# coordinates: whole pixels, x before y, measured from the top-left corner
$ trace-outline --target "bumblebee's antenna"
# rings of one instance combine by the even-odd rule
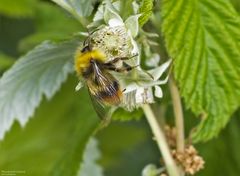
[[[88,28],[87,27],[88,37],[84,40],[83,45],[83,50],[82,48],[81,52],[91,51],[92,50],[91,39],[90,35],[91,37],[91,35]]]
[[[91,42],[91,38],[92,34],[93,34],[100,29],[96,29],[92,31],[89,31],[88,27],[87,29],[88,37],[84,40],[83,45],[83,47],[82,52],[89,51],[91,51],[93,47]]]

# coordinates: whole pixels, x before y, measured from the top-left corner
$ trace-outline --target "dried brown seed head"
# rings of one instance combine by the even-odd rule
[[[204,165],[204,161],[202,157],[198,155],[198,153],[196,149],[191,145],[186,147],[184,151],[185,152],[179,152],[175,150],[172,150],[172,155],[175,160],[179,166],[180,165],[183,168],[184,172],[188,174],[193,175],[200,170],[203,169]]]

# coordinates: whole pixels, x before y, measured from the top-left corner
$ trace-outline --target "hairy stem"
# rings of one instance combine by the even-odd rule
[[[176,138],[177,142],[177,151],[180,152],[184,152],[184,132],[184,125],[183,114],[181,100],[179,92],[175,82],[173,78],[171,77],[169,81],[169,85],[172,98],[173,104],[174,113],[175,117],[175,121],[177,134]],[[185,175],[184,174],[184,173],[181,169],[181,176]]]
[[[175,82],[172,77],[171,77],[169,81],[170,90],[172,98],[173,104],[174,113],[175,117],[175,120],[177,132],[177,150],[181,152],[185,151],[184,150],[184,125],[183,114],[181,101],[179,92]]]
[[[169,176],[180,176],[179,171],[171,155],[169,147],[168,147],[166,139],[162,130],[158,124],[157,120],[151,108],[148,104],[146,104],[142,106],[142,108],[144,112],[149,124],[156,139],[156,141],[161,152],[168,172]]]

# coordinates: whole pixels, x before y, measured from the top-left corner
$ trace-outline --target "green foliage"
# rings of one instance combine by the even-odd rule
[[[118,108],[114,113],[112,117],[113,120],[118,120],[123,121],[134,120],[132,119],[139,120],[143,115],[143,113],[141,109],[140,108],[133,111],[134,112],[129,112],[121,108]]]
[[[40,2],[42,3],[38,3],[38,5],[35,10],[35,13],[33,19],[35,29],[34,33],[29,35],[21,40],[19,46],[20,51],[26,51],[32,48],[38,44],[45,40],[50,40],[58,42],[69,37],[70,36],[79,31],[82,30],[82,27],[80,23],[79,23],[73,18],[68,15],[56,5],[44,2]]]
[[[240,111],[238,111],[232,118],[230,122],[227,126],[221,133],[217,139],[214,139],[204,144],[197,146],[201,155],[202,155],[206,163],[205,166],[204,170],[203,170],[196,176],[211,176],[216,175],[223,176],[221,175],[232,176],[238,176],[240,172],[240,155],[239,151],[240,145],[239,137],[240,131],[239,127],[240,121],[239,116],[240,118]]]
[[[24,19],[11,18],[6,16],[0,16],[0,51],[6,55],[13,57],[16,59],[19,57],[18,47],[19,41],[33,31],[33,27],[34,28],[32,24],[31,19],[24,18]]]
[[[87,25],[92,21],[93,11],[99,1],[93,0],[52,0],[67,11],[63,10],[49,0],[0,0],[1,29],[0,44],[0,74],[12,65],[15,59],[7,55],[15,57],[19,54],[15,50],[18,45],[21,52],[27,51],[37,44],[47,39],[57,42],[45,42],[35,48],[16,62],[13,67],[6,71],[0,81],[0,138],[6,133],[4,140],[0,142],[0,169],[5,170],[25,170],[27,175],[42,176],[103,176],[103,169],[96,163],[102,153],[101,161],[106,176],[139,176],[144,168],[150,164],[154,163],[154,170],[162,167],[161,156],[145,119],[140,119],[143,115],[141,108],[130,113],[120,108],[113,114],[111,124],[97,133],[97,137],[93,140],[92,138],[100,121],[92,107],[88,92],[84,89],[79,92],[73,91],[77,83],[77,78],[70,78],[57,95],[53,97],[69,74],[73,72],[73,55],[76,49],[81,43],[76,40],[71,40],[73,35],[85,30]],[[134,36],[138,34],[138,24],[141,28],[145,24],[147,32],[141,31],[137,42],[144,44],[142,49],[148,51],[153,50],[163,58],[168,58],[164,48],[161,33],[161,27],[165,38],[168,53],[173,59],[173,70],[186,105],[197,115],[205,116],[194,135],[194,141],[204,141],[213,137],[224,127],[232,113],[239,107],[240,91],[240,19],[230,3],[231,2],[239,13],[239,0],[199,0],[194,1],[175,0],[169,1],[163,0],[161,6],[153,6],[159,2],[151,0],[129,0],[117,2],[113,0],[115,7],[120,14],[126,26]],[[237,176],[240,171],[239,139],[238,112],[218,138],[204,144],[196,144],[199,152],[205,160],[205,170],[197,174],[206,176],[219,175]],[[171,100],[166,85],[163,89],[164,98],[154,104],[153,108],[161,123],[168,122],[174,123]],[[192,131],[192,127],[197,123],[199,119],[192,119],[193,114],[185,109],[185,131]],[[156,31],[160,31],[159,46],[149,48],[156,41],[144,40],[144,36],[151,38]],[[146,23],[151,18],[157,29]],[[109,14],[103,14],[100,9],[99,14],[100,18]],[[146,59],[150,58],[152,54],[145,54]],[[40,106],[34,116],[33,114],[37,106]],[[128,19],[129,16],[137,13],[142,16],[135,15]],[[138,10],[136,2],[141,6]],[[141,61],[142,66],[146,63]],[[40,105],[42,98],[44,102]]]
[[[34,14],[34,8],[35,10],[37,0],[0,0],[0,14],[2,14],[13,17],[32,17]]]
[[[59,89],[63,81],[66,81],[67,75],[73,71],[73,55],[79,43],[76,41],[71,41],[58,44],[54,44],[50,42],[45,42],[38,46],[16,62],[12,68],[5,72],[0,80],[0,99],[5,100],[0,102],[0,138],[3,138],[5,131],[9,129],[15,119],[19,121],[22,126],[27,122],[30,116],[32,116],[35,109],[39,104],[42,98],[42,95],[44,95],[49,99],[53,96],[55,92]]]
[[[100,132],[98,136],[102,154],[101,163],[105,169],[106,176],[140,176],[140,168],[141,168],[150,163],[155,163],[159,167],[159,152],[153,140],[151,140],[151,131],[144,124],[144,119],[137,122],[127,123],[113,123],[106,129]],[[240,121],[239,119],[240,115],[239,110],[231,119],[229,123],[223,131],[219,135],[219,137],[205,143],[200,143],[196,146],[200,155],[205,159],[205,167],[203,170],[196,174],[196,176],[216,176],[214,175],[238,176],[240,171],[240,158],[239,149],[240,145],[239,136],[240,131],[239,126]],[[190,129],[197,120],[194,121],[192,114],[186,114],[185,118],[187,125],[186,127]]]
[[[90,15],[93,9],[93,4],[92,4],[94,0],[51,0],[66,10],[70,13],[80,21],[84,20],[82,18]]]
[[[56,5],[52,3],[46,2],[37,2],[36,0],[32,1],[33,0],[27,1],[18,1],[15,0],[11,1],[6,1],[7,5],[6,3],[0,4],[0,13],[4,14],[4,10],[1,9],[1,7],[5,9],[5,8],[9,8],[10,13],[16,10],[10,8],[13,2],[17,7],[21,8],[17,14],[13,15],[6,13],[5,16],[17,18],[20,17],[26,17],[23,19],[31,19],[33,23],[34,27],[34,33],[31,34],[23,38],[20,42],[18,48],[21,52],[25,52],[32,48],[43,41],[46,40],[60,41],[64,39],[68,38],[75,33],[79,32],[83,28],[81,24],[68,14],[66,13]],[[25,14],[24,9],[31,9],[31,16],[25,15],[18,14],[21,12]],[[18,4],[22,4],[19,7]],[[14,35],[16,35],[17,31]]]
[[[152,135],[150,130],[144,120],[145,119],[140,119],[142,120],[129,122],[127,123],[113,122],[109,127],[104,130],[100,131],[97,136],[99,140],[99,146],[102,153],[101,164],[103,166],[105,175],[108,176],[137,176],[141,175],[141,170],[142,172],[143,167],[151,162],[159,162],[159,153],[156,146],[155,147],[155,142],[151,139]]]
[[[0,74],[3,70],[4,71],[13,64],[14,60],[13,58],[5,54],[0,52]]]
[[[125,20],[131,15],[134,13],[133,10],[133,4],[132,6],[133,0],[123,0],[125,1],[120,1],[120,13],[121,17]],[[126,8],[126,7],[129,7],[127,11]]]
[[[229,1],[220,0],[214,1],[209,0],[187,1],[176,1],[163,1],[162,7],[163,27],[162,31],[165,36],[167,49],[170,55],[174,60],[174,75],[179,84],[181,94],[184,98],[186,105],[191,108],[196,115],[202,114],[203,118],[201,123],[197,128],[193,137],[195,141],[206,141],[217,135],[222,128],[226,125],[232,113],[236,110],[239,105],[240,93],[240,83],[239,79],[240,71],[240,29],[240,20],[239,16],[233,8]]]
[[[94,138],[90,138],[90,139],[86,146],[83,157],[83,161],[82,161],[78,175],[79,176],[103,176],[103,172],[102,168],[95,162],[101,157],[100,151],[98,148],[98,141]]]
[[[142,0],[142,3],[139,9],[139,12],[141,15],[139,19],[139,22],[140,26],[143,26],[148,20],[151,16],[152,15],[153,1],[154,0]]]
[[[238,12],[240,15],[240,1],[238,0],[230,0],[235,8]]]
[[[10,132],[7,133],[4,141],[0,142],[0,168],[3,170],[25,170],[27,175],[42,176],[56,176],[75,176],[79,168],[79,164],[82,159],[83,152],[84,152],[86,143],[88,142],[93,130],[95,129],[99,121],[91,105],[89,97],[86,90],[75,93],[74,89],[76,84],[76,79],[70,79],[63,87],[59,93],[49,102],[45,101],[37,111],[35,116],[27,124],[23,130],[18,123],[15,123]]]
[[[71,4],[72,8],[75,8],[76,13],[80,16],[87,16],[91,15],[91,13],[93,9],[93,2],[96,0],[69,0],[69,1]]]

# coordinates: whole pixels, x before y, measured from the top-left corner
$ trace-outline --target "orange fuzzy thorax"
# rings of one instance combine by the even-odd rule
[[[75,69],[78,75],[81,75],[84,71],[85,70],[88,68],[89,68],[90,64],[90,60],[92,59],[97,60],[101,62],[107,61],[105,60],[107,59],[104,53],[99,50],[95,49],[91,51],[89,51],[82,53],[81,50],[79,50],[76,52],[75,59]]]

